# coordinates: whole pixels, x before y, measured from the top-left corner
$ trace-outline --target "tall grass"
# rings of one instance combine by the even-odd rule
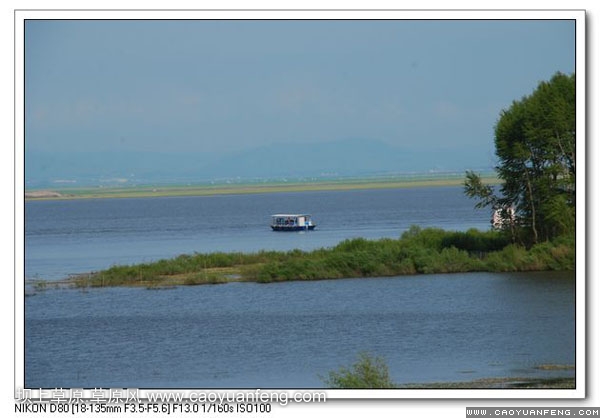
[[[574,270],[574,238],[562,237],[550,242],[540,243],[529,249],[510,242],[509,238],[501,232],[471,230],[464,232],[449,232],[441,229],[412,227],[398,239],[367,240],[363,238],[347,239],[332,247],[305,252],[300,250],[284,251],[263,251],[255,253],[217,253],[182,255],[172,259],[127,266],[114,266],[106,270],[90,275],[86,283],[91,286],[141,285],[150,286],[163,283],[167,280],[182,278],[177,284],[192,284],[219,283],[227,281],[223,270],[234,271],[240,280],[263,282],[405,275],[410,274],[448,273],[478,271],[501,272],[505,271]]]

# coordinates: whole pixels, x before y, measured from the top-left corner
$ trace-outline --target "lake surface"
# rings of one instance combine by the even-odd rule
[[[210,197],[181,197],[53,201],[27,201],[25,208],[25,274],[27,278],[62,279],[69,275],[107,268],[115,264],[128,264],[167,258],[184,253],[224,251],[257,251],[262,249],[285,250],[297,248],[307,250],[335,245],[345,238],[363,237],[373,239],[388,237],[397,238],[412,225],[458,230],[473,228],[490,229],[490,213],[485,210],[474,210],[474,201],[465,197],[460,186],[400,189],[337,191],[214,196]],[[317,224],[317,230],[305,233],[277,233],[270,230],[270,215],[276,213],[310,213]]]
[[[245,283],[183,287],[167,290],[116,288],[92,290],[85,293],[77,290],[48,290],[26,298],[26,387],[75,387],[284,388],[323,387],[319,376],[353,362],[360,351],[367,351],[384,357],[389,366],[392,379],[398,383],[472,380],[485,377],[549,377],[558,373],[536,370],[535,366],[543,364],[575,364],[574,280],[560,273],[494,274],[461,274],[263,284]]]
[[[365,350],[385,358],[397,383],[471,380],[483,377],[543,377],[573,375],[573,371],[544,371],[535,367],[544,364],[575,365],[575,281],[572,273],[547,272],[508,274],[477,273],[261,284],[236,283],[157,290],[126,288],[39,291],[25,298],[25,387],[254,388],[294,388],[323,387],[320,376],[354,361],[358,353]],[[397,237],[412,224],[450,229],[489,228],[489,213],[472,209],[474,203],[463,196],[461,188],[433,188],[332,192],[312,192],[238,196],[26,202],[26,277],[55,279],[116,264],[152,260],[195,251],[256,251],[262,249],[307,249],[335,245],[342,239],[360,236],[368,238]],[[319,226],[313,233],[279,233],[269,230],[271,212],[310,212]]]

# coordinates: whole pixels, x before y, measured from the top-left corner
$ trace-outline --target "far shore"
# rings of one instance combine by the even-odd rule
[[[209,196],[235,194],[247,194],[293,192],[314,191],[334,191],[372,189],[382,189],[428,187],[461,186],[464,182],[464,176],[433,175],[407,176],[383,178],[353,178],[336,180],[316,181],[278,181],[260,183],[256,182],[184,185],[173,185],[115,186],[75,188],[77,187],[33,190],[25,190],[25,200],[58,200],[81,199],[114,198],[176,197],[189,196]],[[487,184],[498,184],[499,180],[494,175],[483,178]]]

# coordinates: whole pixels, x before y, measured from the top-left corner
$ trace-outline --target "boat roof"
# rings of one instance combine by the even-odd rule
[[[306,214],[275,214],[271,216],[274,217],[293,217],[310,216],[312,215]]]

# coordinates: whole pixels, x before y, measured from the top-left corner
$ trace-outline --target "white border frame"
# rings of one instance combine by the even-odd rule
[[[577,135],[576,144],[578,157],[577,166],[577,209],[576,297],[576,389],[531,390],[527,389],[463,390],[444,389],[440,390],[427,389],[423,390],[324,390],[317,388],[305,392],[327,392],[328,400],[337,399],[567,399],[580,399],[585,397],[586,391],[586,228],[586,166],[586,23],[584,10],[497,10],[493,11],[481,10],[270,10],[211,10],[14,10],[14,31],[15,131],[15,208],[14,311],[15,316],[14,373],[15,395],[17,388],[24,388],[24,177],[24,20],[29,19],[157,19],[322,19],[379,19],[468,20],[541,19],[576,20],[576,61]],[[219,393],[255,392],[250,390],[170,390],[139,390],[140,398],[145,398],[147,392],[174,392],[197,393],[201,391]],[[263,392],[287,392],[290,396],[296,391],[272,389]],[[91,398],[91,391],[85,391],[85,397]],[[38,391],[32,389],[32,396],[39,395]]]

